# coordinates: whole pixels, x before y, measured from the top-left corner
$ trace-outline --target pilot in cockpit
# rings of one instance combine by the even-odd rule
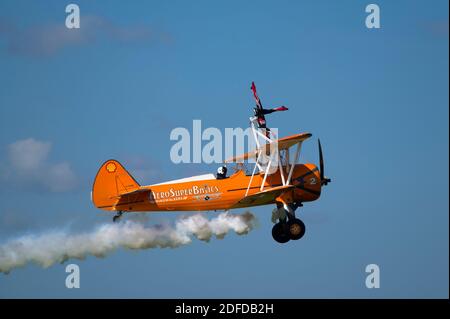
[[[217,171],[216,178],[219,179],[225,179],[227,174],[227,170],[226,166],[222,166],[217,169]]]

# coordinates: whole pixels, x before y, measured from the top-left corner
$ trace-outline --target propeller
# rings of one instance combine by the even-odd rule
[[[320,171],[321,185],[325,185],[326,186],[330,181],[331,183],[331,179],[325,177],[324,170],[324,165],[322,148],[321,146],[320,139],[318,139],[319,155]]]

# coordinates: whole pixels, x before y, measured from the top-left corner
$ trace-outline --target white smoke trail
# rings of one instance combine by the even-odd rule
[[[71,234],[64,231],[55,231],[38,235],[28,235],[13,239],[0,246],[0,272],[8,273],[13,269],[23,266],[29,263],[35,263],[45,268],[49,267],[57,262],[61,263],[69,259],[84,259],[90,255],[102,258],[120,248],[131,249],[168,248],[174,248],[191,243],[193,236],[203,241],[209,241],[213,235],[221,239],[231,230],[240,235],[245,234],[254,228],[256,219],[249,211],[239,215],[225,212],[210,220],[199,214],[181,218],[176,221],[174,226],[149,226],[130,220],[115,224],[105,224],[98,227],[91,232],[78,234]]]

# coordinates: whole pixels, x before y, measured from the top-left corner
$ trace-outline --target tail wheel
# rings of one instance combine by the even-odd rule
[[[287,243],[290,239],[291,238],[289,232],[288,225],[285,223],[278,223],[274,225],[272,229],[272,235],[275,241],[279,242],[280,243]]]
[[[114,217],[113,215],[113,221],[114,223],[119,222],[121,218],[123,213],[122,211],[118,211]]]
[[[303,237],[305,233],[305,224],[299,219],[295,218],[295,219],[290,220],[287,225],[289,237],[293,240],[297,240]]]

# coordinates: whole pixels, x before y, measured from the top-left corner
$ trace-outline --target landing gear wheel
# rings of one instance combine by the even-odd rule
[[[288,225],[288,233],[291,240],[297,240],[303,237],[305,233],[305,224],[299,219],[295,218],[295,219],[290,220],[287,225]]]
[[[286,223],[282,223],[278,222],[280,223],[275,224],[272,229],[272,235],[275,241],[279,242],[280,243],[286,243],[290,240],[290,236],[288,226]]]

